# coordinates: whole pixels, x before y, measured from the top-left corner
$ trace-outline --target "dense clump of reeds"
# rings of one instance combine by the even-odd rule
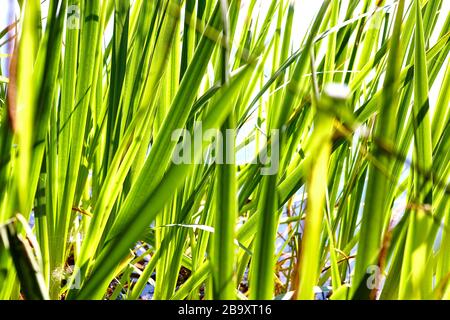
[[[271,299],[275,297],[313,299],[319,287],[332,299],[370,299],[450,298],[450,204],[449,197],[450,151],[450,14],[447,0],[400,0],[394,1],[322,0],[307,30],[297,24],[309,2],[281,0],[47,0],[48,9],[38,0],[18,0],[17,20],[0,33],[0,45],[12,48],[0,57],[3,68],[0,73],[0,299],[138,299],[151,285],[154,299]],[[221,151],[228,160],[251,149],[256,160],[243,163],[211,161],[218,152],[208,140],[188,144],[186,138],[213,129],[232,140],[226,133],[231,129],[239,130],[238,141]],[[174,162],[181,144],[194,161]],[[262,174],[269,165],[276,171]]]

